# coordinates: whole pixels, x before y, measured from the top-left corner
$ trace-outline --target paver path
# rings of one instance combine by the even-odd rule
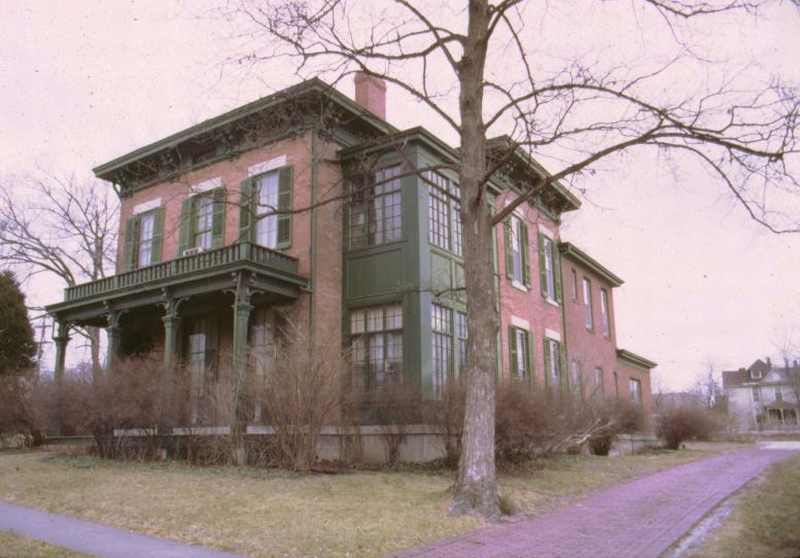
[[[394,554],[395,558],[451,557],[466,558],[579,558],[583,557],[638,558],[659,557],[723,500],[771,465],[797,452],[793,450],[753,449],[715,457],[669,469],[611,487],[548,515],[534,519],[517,516],[503,523],[460,536]]]
[[[22,536],[47,542],[92,556],[103,558],[242,558],[233,554],[204,548],[105,526],[94,523],[36,510],[8,503],[0,502],[0,531],[9,531]]]

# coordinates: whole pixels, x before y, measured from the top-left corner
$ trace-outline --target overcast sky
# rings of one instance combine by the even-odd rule
[[[691,166],[672,171],[646,153],[633,153],[605,164],[606,170],[587,180],[582,209],[565,219],[561,237],[576,244],[626,281],[615,293],[618,345],[659,363],[653,377],[653,390],[686,388],[712,362],[717,370],[749,365],[755,358],[779,357],[778,346],[791,337],[800,343],[800,236],[775,236],[752,222],[721,188]],[[296,78],[278,64],[258,75],[223,71],[219,64],[230,52],[230,42],[208,21],[191,17],[179,6],[160,0],[77,0],[67,1],[36,0],[30,1],[0,1],[0,179],[25,174],[33,169],[90,176],[91,168],[180,130],[295,82]],[[761,45],[762,65],[800,68],[800,16],[788,3],[780,10],[771,11],[771,19],[759,22]],[[429,123],[399,101],[403,98],[390,86],[388,93],[388,120],[401,128]],[[31,303],[51,303],[59,301],[61,285],[37,285],[28,289]],[[341,90],[352,97],[352,85],[343,82]]]

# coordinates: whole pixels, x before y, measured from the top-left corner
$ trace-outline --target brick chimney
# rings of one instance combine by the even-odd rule
[[[382,79],[359,72],[355,76],[355,98],[356,102],[364,107],[380,118],[386,119],[386,84]]]

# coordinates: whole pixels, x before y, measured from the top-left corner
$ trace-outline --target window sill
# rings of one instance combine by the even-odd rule
[[[512,287],[516,289],[526,293],[529,292],[529,288],[515,280],[512,280],[511,283]]]
[[[545,297],[545,302],[557,308],[561,308],[561,304],[556,300],[548,297],[546,299]]]

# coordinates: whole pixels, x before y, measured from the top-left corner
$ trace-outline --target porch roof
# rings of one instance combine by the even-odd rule
[[[64,322],[74,322],[84,325],[103,325],[109,311],[124,310],[152,304],[164,304],[169,298],[176,299],[208,293],[235,289],[238,272],[249,272],[249,286],[253,292],[273,294],[280,298],[296,299],[308,284],[308,280],[298,274],[298,260],[276,251],[249,243],[240,243],[172,260],[65,289],[63,302],[47,306],[46,310],[58,320]]]

